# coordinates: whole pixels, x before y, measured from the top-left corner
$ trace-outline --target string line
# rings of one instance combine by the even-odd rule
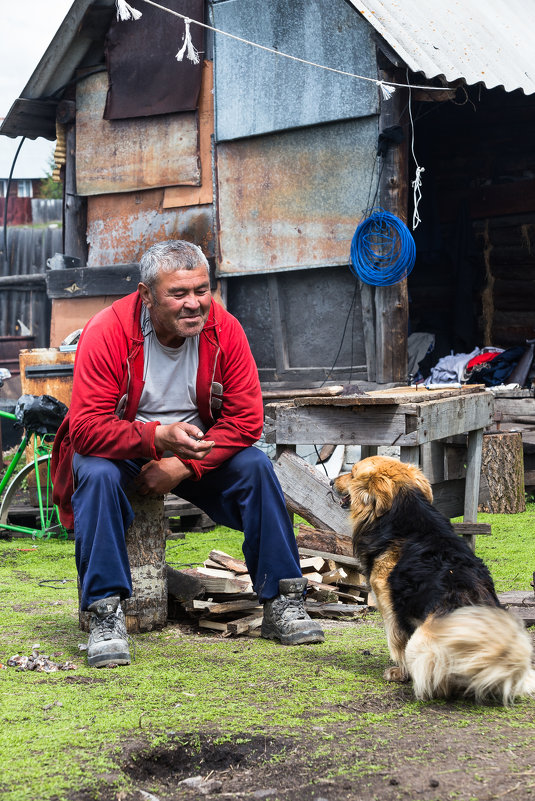
[[[227,37],[240,42],[279,56],[310,66],[328,71],[345,76],[374,83],[378,86],[408,88],[408,84],[387,81],[360,75],[334,68],[301,58],[251,41],[239,36],[214,27],[208,24],[193,19],[184,14],[180,13],[161,5],[153,0],[143,0],[141,1],[181,19]],[[444,87],[437,87],[425,85],[414,85],[410,88],[417,89],[444,91]]]

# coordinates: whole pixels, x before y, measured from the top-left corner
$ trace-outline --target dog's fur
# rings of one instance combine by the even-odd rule
[[[397,666],[384,671],[386,680],[403,681],[412,678],[415,695],[420,699],[451,696],[460,693],[473,696],[478,701],[493,697],[508,706],[517,696],[535,695],[535,672],[531,667],[532,645],[522,623],[500,606],[489,571],[460,536],[455,534],[449,521],[433,507],[431,486],[419,468],[388,457],[373,456],[356,463],[351,472],[338,477],[332,484],[343,506],[350,506],[354,530],[354,551],[371,586],[384,621],[390,654]]]

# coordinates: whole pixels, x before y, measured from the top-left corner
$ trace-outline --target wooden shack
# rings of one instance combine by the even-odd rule
[[[212,264],[214,288],[246,328],[265,388],[315,386],[325,382],[406,383],[409,332],[428,332],[435,336],[432,364],[443,354],[491,345],[506,347],[534,336],[533,302],[535,263],[535,100],[528,35],[535,21],[535,9],[525,8],[521,17],[494,0],[445,7],[436,0],[416,0],[409,4],[360,0],[168,0],[161,4],[131,0],[143,16],[135,21],[118,21],[115,0],[76,0],[0,130],[3,135],[58,139],[56,162],[64,177],[64,254],[77,266],[50,270],[46,278],[52,305],[50,345],[55,346],[99,309],[136,288],[139,258],[149,245],[167,238],[185,238],[200,245]],[[387,288],[362,283],[348,267],[352,237],[361,219],[375,205],[392,212],[411,227],[415,210],[422,220],[413,232],[417,248],[416,264],[408,279]],[[200,63],[174,57],[185,40],[186,15]],[[416,173],[421,177],[421,202],[414,208]],[[388,139],[392,128],[402,132],[402,142]]]

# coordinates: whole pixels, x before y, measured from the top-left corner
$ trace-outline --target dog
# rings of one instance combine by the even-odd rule
[[[412,681],[417,699],[447,698],[461,694],[472,697],[478,702],[494,698],[508,707],[516,697],[535,695],[535,671],[532,667],[532,644],[523,624],[500,605],[490,573],[482,560],[476,557],[462,537],[456,535],[450,522],[434,507],[431,486],[419,468],[389,457],[373,456],[354,464],[351,472],[340,476],[331,483],[343,507],[349,507],[353,525],[354,552],[373,591],[384,622],[390,654],[396,665],[385,670],[384,678],[391,681]]]

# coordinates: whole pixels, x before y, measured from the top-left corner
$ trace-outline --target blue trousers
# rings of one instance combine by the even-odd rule
[[[207,473],[199,481],[185,480],[172,491],[202,509],[214,522],[244,532],[243,553],[255,590],[262,602],[278,595],[279,579],[301,577],[295,536],[285,505],[283,494],[269,459],[259,448],[249,447],[239,452],[218,468]],[[72,497],[75,526],[75,554],[81,589],[81,608],[85,609],[96,600],[113,595],[128,598],[132,593],[131,574],[125,542],[125,533],[134,517],[127,493],[145,460],[115,460],[75,454],[73,464],[76,489]]]

